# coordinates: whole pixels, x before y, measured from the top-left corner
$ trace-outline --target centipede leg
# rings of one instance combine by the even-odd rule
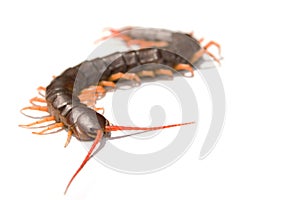
[[[114,88],[116,88],[116,84],[110,80],[111,81],[101,81],[99,84],[99,86],[109,87]]]
[[[173,72],[171,70],[165,69],[156,69],[155,72],[156,75],[162,75],[167,76],[172,78],[173,76]]]
[[[137,71],[137,75],[140,77],[149,77],[154,78],[155,76],[155,72],[150,70],[143,70],[138,72]]]
[[[41,119],[47,117],[51,116],[50,115],[40,116],[38,117],[32,116],[23,112],[26,110],[34,110],[44,112],[48,112],[48,108],[45,106],[41,106],[33,105],[35,106],[31,106],[25,107],[20,110],[21,114],[23,114],[25,116],[35,119]]]
[[[105,32],[103,31],[108,31],[111,33],[107,36],[101,37],[95,41],[94,40],[94,44],[96,44],[102,41],[111,37],[114,37],[115,36],[120,38],[125,41],[128,41],[132,39],[128,36],[121,33],[128,30],[130,30],[134,27],[127,26],[129,27],[125,27],[120,29],[115,29],[110,27],[106,28],[105,28],[101,31]]]
[[[82,90],[81,94],[79,95],[83,96],[87,96],[86,95],[88,96],[94,94],[105,94],[106,92],[105,88],[101,85],[96,85],[98,86],[92,86],[86,89]],[[115,87],[115,85],[113,82],[111,82],[113,83],[106,86]]]
[[[192,63],[196,62],[198,60],[202,57],[204,53],[208,54],[211,58],[220,64],[220,60],[210,52],[207,49],[211,46],[216,46],[218,48],[219,54],[220,56],[221,54],[221,46],[217,43],[213,41],[211,41],[207,43],[204,47],[194,54],[191,60]]]
[[[193,77],[194,75],[194,71],[192,67],[190,65],[186,64],[179,64],[177,65],[173,68],[177,71],[188,71],[190,74],[190,76],[189,76],[185,74],[183,75],[189,77]]]
[[[30,99],[30,103],[34,106],[39,106],[34,102],[45,103],[46,103],[46,100],[42,98],[37,97],[33,97],[35,98]]]
[[[207,49],[211,46],[216,46],[218,49],[220,55],[221,53],[221,48],[220,44],[219,44],[214,41],[211,41],[209,42],[202,48]]]
[[[73,134],[71,130],[69,130],[67,135],[67,139],[64,146],[66,148],[70,142],[72,137],[72,133]]]
[[[49,122],[55,120],[54,116],[49,116],[51,117],[45,117],[45,118],[34,122],[29,124],[24,125],[20,125],[18,126],[26,128],[31,127],[35,125],[41,124],[47,122]]]
[[[94,110],[98,112],[99,111],[101,110],[103,115],[105,110],[103,107],[95,107]]]
[[[198,39],[198,43],[201,44],[204,40],[203,36],[202,38]]]
[[[137,45],[141,48],[156,47],[164,47],[168,45],[168,43],[164,41],[150,41],[142,40],[132,39],[134,40],[129,40],[125,43],[130,46],[133,45]]]
[[[39,111],[48,112],[48,108],[45,106],[27,106],[29,107],[25,107],[21,109],[21,111],[28,110],[35,110]]]
[[[134,81],[139,84],[141,83],[141,81],[139,77],[139,76],[133,73],[127,73],[125,74],[120,72],[118,73],[113,74],[109,77],[109,81],[116,81],[120,79],[122,79]]]
[[[39,95],[42,95],[40,96],[45,97],[45,94],[46,88],[42,86],[39,86],[37,89]]]
[[[85,104],[89,107],[94,109],[94,110],[98,112],[98,111],[102,110],[102,113],[104,113],[104,108],[102,107],[95,107],[96,103],[96,101],[100,96],[102,97],[105,95],[106,91],[104,87],[100,85],[96,85],[98,86],[92,86],[82,91],[80,95],[79,96],[80,101]]]
[[[81,102],[84,103],[89,101],[94,102],[96,101],[98,97],[98,92],[97,94],[96,89],[94,85],[93,87],[95,88],[90,88],[83,90],[79,96],[78,96]]]
[[[106,93],[106,88],[103,87],[116,88],[116,86],[114,82],[108,81],[102,81],[96,86],[92,86],[88,88],[83,90],[79,96],[80,100],[84,103],[91,107],[92,106],[93,106],[96,104],[96,100],[100,97],[104,97]]]
[[[43,130],[39,132],[33,132],[31,133],[41,135],[45,134],[49,134],[58,132],[64,129],[62,129],[64,126],[64,124],[60,122],[59,123],[55,123],[55,124],[49,126]],[[62,128],[56,131],[46,133],[46,132],[52,130],[58,128]]]

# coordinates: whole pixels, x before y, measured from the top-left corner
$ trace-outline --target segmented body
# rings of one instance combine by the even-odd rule
[[[110,123],[101,115],[81,102],[78,96],[83,89],[93,85],[97,85],[103,81],[109,81],[109,77],[114,74],[119,73],[125,73],[140,65],[153,63],[166,65],[170,67],[173,67],[179,64],[186,64],[191,66],[189,61],[178,55],[164,49],[151,48],[132,51],[115,53],[102,58],[98,58],[88,61],[86,61],[74,67],[68,69],[59,76],[54,79],[46,89],[46,98],[49,112],[53,116],[57,122],[62,122],[67,129],[71,130],[74,135],[80,140],[93,140],[96,134],[96,130],[101,130]]]
[[[149,45],[152,44],[168,50],[176,54],[178,54],[187,59],[191,60],[194,54],[202,48],[197,39],[186,33],[176,32],[164,29],[156,29],[150,28],[146,29],[140,28],[128,28],[120,35],[124,36],[125,35],[129,37],[128,42],[130,44],[135,44],[144,45],[139,41],[150,41]],[[126,40],[128,38],[124,37],[122,38]],[[147,45],[147,42],[143,44]]]
[[[211,56],[215,61],[220,61],[207,51],[208,46],[214,45],[220,48],[218,44],[214,42],[210,42],[202,48],[199,41],[194,38],[189,34],[160,29],[144,29],[127,27],[119,30],[109,29],[114,37],[120,39],[130,46],[137,45],[140,49],[123,52],[118,52],[99,58],[82,62],[74,67],[69,68],[60,75],[54,78],[45,90],[45,100],[36,97],[30,100],[32,106],[26,107],[21,110],[37,110],[49,112],[50,116],[29,124],[19,126],[30,128],[36,125],[53,120],[57,122],[36,134],[43,134],[55,128],[68,129],[68,138],[66,146],[73,135],[79,140],[84,141],[89,141],[94,140],[93,144],[87,155],[79,168],[73,176],[66,189],[65,193],[73,180],[89,159],[97,144],[104,137],[110,137],[110,132],[120,130],[154,130],[185,125],[192,123],[185,123],[156,127],[136,127],[114,126],[101,114],[93,110],[94,102],[99,96],[104,96],[108,87],[116,87],[116,83],[121,80],[126,80],[132,82],[139,83],[145,78],[153,79],[157,76],[173,76],[173,70],[193,75],[193,63],[197,62],[205,53]],[[38,106],[33,102],[46,102],[46,106]]]

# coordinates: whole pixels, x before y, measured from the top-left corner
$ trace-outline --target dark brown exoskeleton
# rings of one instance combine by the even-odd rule
[[[168,76],[172,76],[172,71],[162,67],[160,68],[147,67],[137,68],[140,66],[150,64],[160,64],[171,68],[184,74],[188,72],[193,75],[193,63],[205,53],[209,54],[206,49],[211,45],[218,45],[212,42],[202,48],[198,41],[189,34],[180,33],[159,29],[139,29],[127,28],[123,34],[120,30],[113,32],[114,34],[118,33],[118,37],[125,41],[129,45],[139,45],[141,49],[124,52],[117,52],[103,57],[85,61],[74,67],[66,69],[61,75],[54,78],[50,84],[45,89],[45,99],[38,98],[34,98],[30,101],[33,105],[22,109],[22,111],[27,110],[38,110],[47,112],[51,115],[30,124],[20,126],[28,128],[33,127],[38,124],[51,121],[55,121],[55,123],[50,125],[45,129],[39,132],[33,132],[37,134],[44,134],[57,128],[66,129],[68,132],[68,137],[65,147],[69,143],[71,136],[75,136],[78,140],[85,141],[94,141],[93,144],[81,165],[71,179],[64,193],[66,193],[72,181],[90,158],[96,146],[103,137],[110,137],[111,131],[124,130],[154,130],[190,124],[193,122],[156,127],[137,127],[115,126],[110,123],[103,115],[97,112],[98,109],[94,107],[95,100],[106,93],[107,88],[115,88],[118,81],[123,80],[139,83],[145,78],[163,75]],[[47,106],[38,106],[34,102],[45,102]]]
[[[125,27],[120,29],[106,28],[105,30],[110,31],[112,36],[120,38],[130,46],[133,45],[138,45],[140,48],[155,47],[166,49],[172,52],[180,55],[184,58],[188,60],[192,63],[194,63],[200,59],[204,54],[208,54],[212,58],[218,63],[220,63],[220,60],[207,50],[212,46],[217,46],[220,56],[221,52],[221,48],[219,44],[214,41],[209,41],[206,45],[202,46],[203,38],[197,39],[193,37],[193,33],[189,33],[177,32],[164,29],[149,28],[129,27]],[[95,43],[99,43],[98,42],[108,38],[109,37],[103,37],[95,41]]]

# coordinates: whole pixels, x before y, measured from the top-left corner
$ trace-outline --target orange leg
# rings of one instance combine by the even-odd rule
[[[32,132],[33,134],[37,134],[41,135],[45,134],[56,133],[56,131],[52,132],[46,133],[47,131],[52,130],[57,128],[61,128],[64,127],[64,124],[60,122],[59,123],[55,123],[55,124],[49,126],[43,130],[39,132]]]
[[[21,109],[21,112],[25,110],[36,110],[46,112],[48,112],[48,108],[45,106],[28,106],[30,107],[25,107]]]
[[[110,81],[101,81],[99,85],[102,86],[107,87],[116,88],[116,84],[114,82]]]
[[[85,104],[89,107],[93,109],[98,112],[98,111],[102,110],[102,113],[104,113],[104,108],[102,107],[95,107],[97,98],[93,99],[86,99],[88,100],[82,99],[80,97],[81,102]]]
[[[141,80],[140,80],[139,76],[138,76],[134,73],[127,73],[123,75],[125,76],[121,77],[124,79],[131,80],[135,81],[140,84]]]
[[[140,79],[136,74],[132,73],[127,73],[125,74],[120,72],[115,74],[114,74],[109,77],[109,80],[112,81],[117,81],[119,79],[123,79],[135,81],[139,83],[142,81]]]
[[[154,78],[155,77],[155,73],[153,71],[147,70],[143,70],[137,73],[139,77],[150,77]]]
[[[81,102],[86,104],[89,107],[93,109],[97,112],[101,110],[102,110],[102,114],[104,114],[104,108],[102,107],[95,107],[96,103],[97,100],[99,96],[98,93],[93,93],[95,94],[90,94],[90,97],[89,95],[83,96],[79,96]],[[103,93],[102,95],[103,97],[105,93]]]
[[[82,91],[80,95],[79,96],[80,101],[90,107],[97,111],[100,110],[105,110],[102,108],[95,108],[95,105],[97,100],[100,96],[103,97],[105,95],[106,91],[104,87],[100,85],[96,86],[92,86]],[[111,83],[109,82],[108,82],[106,83]],[[114,84],[115,83],[111,82],[112,83]],[[112,85],[111,85],[109,86],[114,86]]]
[[[221,54],[221,48],[220,44],[219,44],[214,41],[211,41],[207,43],[204,47],[204,49],[207,49],[211,46],[216,46],[218,48],[219,54],[220,56]]]
[[[86,92],[81,94],[80,93],[79,98],[82,102],[85,101],[94,100],[92,101],[97,100],[98,95],[96,93],[90,92]]]
[[[38,92],[41,96],[45,97],[46,88],[41,86],[40,85],[37,89]]]
[[[86,96],[84,97],[79,97],[81,102],[81,103],[85,104],[89,107],[94,107],[96,103],[97,97],[91,97],[93,98]]]
[[[106,92],[105,88],[101,85],[100,85],[96,86],[95,90],[96,88],[96,93],[98,93],[105,94]],[[115,84],[113,83],[114,88],[115,86]]]
[[[177,65],[173,68],[177,71],[184,71],[182,70],[190,72],[191,76],[188,77],[193,77],[194,75],[194,71],[192,67],[190,65],[186,64],[179,64]],[[186,76],[185,74],[184,76]]]
[[[104,114],[104,108],[102,107],[97,108],[99,107],[95,107],[94,110],[98,112],[98,111],[102,110],[102,114]]]
[[[37,97],[33,97],[35,98],[30,99],[30,103],[35,106],[39,106],[34,102],[46,103],[46,100],[42,98]]]
[[[72,134],[73,134],[71,130],[68,131],[67,139],[64,146],[66,148],[70,142],[71,140]]]
[[[204,40],[203,36],[202,38],[199,39],[198,42],[200,45]]]
[[[43,112],[48,112],[48,108],[45,106],[41,106],[35,105],[33,106],[25,107],[20,110],[21,113],[26,116],[31,118],[38,119],[42,119],[42,118],[50,116],[51,115],[39,116],[34,116],[27,114],[25,114],[27,113],[23,111],[28,110],[35,110]]]
[[[204,53],[208,54],[209,56],[213,58],[213,60],[214,60],[220,64],[220,60],[217,58],[211,53],[207,50],[210,46],[216,46],[218,48],[219,54],[220,56],[221,52],[221,46],[217,43],[213,41],[211,41],[207,43],[204,47],[194,54],[191,60],[192,63],[196,62],[198,60],[202,57]]]
[[[124,74],[120,72],[118,73],[112,74],[109,78],[110,81],[116,81],[124,76]]]
[[[18,125],[21,127],[27,128],[35,125],[44,123],[45,122],[53,121],[54,120],[54,116],[49,116],[51,117],[45,117],[45,118],[34,122],[26,125]]]
[[[99,42],[111,37],[115,37],[113,36],[120,38],[129,46],[133,45],[137,45],[141,48],[154,47],[163,47],[168,45],[168,43],[163,41],[149,41],[137,39],[133,39],[125,34],[122,34],[122,32],[127,31],[132,29],[134,27],[126,27],[119,29],[107,28],[102,31],[109,31],[110,33],[110,35],[108,36],[102,37],[94,42],[95,44],[99,43]]]
[[[173,72],[171,70],[163,69],[156,69],[155,72],[156,75],[164,75],[169,77],[173,77]]]
[[[88,100],[89,98],[93,98],[98,95],[95,94],[97,94],[96,90],[96,86],[92,86],[94,87],[90,87],[86,89],[82,90],[79,96],[80,99],[83,99]]]
[[[79,94],[83,96],[87,95],[91,95],[96,93],[97,94],[105,94],[106,92],[105,88],[101,85],[97,85],[99,86],[92,86],[86,89],[82,90],[81,94]],[[111,84],[106,84],[112,87],[115,87],[115,84],[113,83]]]
[[[126,43],[129,45],[137,45],[141,48],[156,47],[164,47],[168,45],[168,43],[163,41],[151,41],[141,40],[133,39],[135,40],[130,40]]]
[[[134,27],[127,26],[129,27],[124,27],[120,29],[115,29],[110,27],[106,28],[103,29],[103,33],[104,31],[108,31],[111,33],[107,36],[101,37],[95,41],[94,40],[94,44],[96,44],[102,41],[111,37],[117,36],[118,37],[124,40],[124,41],[128,41],[132,39],[130,37],[123,34],[121,33],[124,31],[130,30]]]
[[[191,59],[191,61],[189,62],[194,63],[202,57],[205,52],[205,49],[203,48],[201,49],[195,53]]]

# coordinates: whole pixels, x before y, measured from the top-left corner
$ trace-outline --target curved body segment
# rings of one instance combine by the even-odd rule
[[[128,45],[138,45],[140,49],[123,52],[117,52],[103,57],[85,61],[73,67],[67,69],[60,75],[54,78],[46,88],[40,87],[38,91],[45,90],[45,99],[38,98],[36,97],[30,100],[31,106],[23,108],[21,112],[25,110],[36,110],[49,113],[50,116],[42,117],[38,121],[25,125],[19,125],[26,128],[38,128],[37,125],[47,122],[54,121],[54,124],[46,125],[47,128],[34,134],[46,134],[55,129],[63,130],[64,129],[68,131],[68,138],[65,147],[68,144],[72,135],[81,141],[94,141],[92,146],[84,160],[68,184],[66,191],[75,177],[90,158],[96,146],[104,136],[110,138],[111,131],[126,130],[154,130],[191,124],[192,122],[156,127],[135,127],[117,126],[113,125],[101,114],[97,112],[98,108],[95,108],[95,102],[99,97],[103,97],[109,88],[115,88],[118,81],[123,80],[128,83],[140,83],[144,79],[149,78],[153,81],[156,76],[173,76],[173,72],[170,68],[184,74],[189,73],[193,76],[193,63],[197,61],[205,53],[212,55],[206,50],[211,44],[219,47],[217,43],[211,42],[202,48],[201,43],[189,34],[161,29],[143,29],[126,27],[128,28],[118,30],[110,29],[113,35],[123,40]],[[37,102],[47,104],[44,106],[37,106]],[[213,55],[211,56],[218,61]]]

